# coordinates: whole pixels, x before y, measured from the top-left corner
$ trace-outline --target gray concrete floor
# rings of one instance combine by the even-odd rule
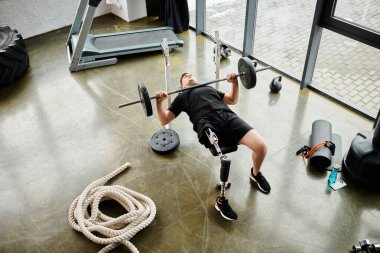
[[[230,176],[232,186],[226,194],[239,217],[235,222],[225,221],[213,207],[218,193],[214,188],[219,176],[219,160],[199,144],[186,115],[181,114],[171,127],[180,135],[181,145],[174,153],[165,156],[154,153],[148,145],[151,135],[161,128],[156,115],[146,118],[140,105],[119,109],[117,105],[138,99],[136,84],[144,80],[151,93],[164,88],[164,64],[161,52],[122,57],[117,65],[87,70],[75,73],[69,73],[65,45],[69,29],[65,28],[26,40],[30,55],[30,69],[22,78],[11,86],[0,91],[0,252],[96,252],[102,248],[71,228],[68,221],[68,210],[73,200],[92,182],[127,162],[132,163],[132,167],[109,183],[119,184],[149,196],[157,204],[157,215],[154,222],[130,240],[143,252],[349,252],[353,244],[364,238],[380,243],[380,194],[361,189],[339,173],[338,177],[346,181],[348,186],[336,192],[326,190],[328,173],[308,167],[301,158],[294,155],[297,149],[308,143],[312,123],[319,118],[331,121],[333,132],[342,135],[344,153],[348,150],[351,141],[358,132],[371,129],[373,123],[354,113],[307,89],[300,91],[297,83],[284,78],[282,91],[276,95],[269,93],[268,83],[277,73],[267,71],[259,73],[257,86],[251,90],[241,90],[240,102],[231,108],[258,130],[267,141],[268,153],[262,169],[273,189],[268,196],[262,193],[249,183],[250,151],[243,147],[229,155],[232,161]],[[214,78],[214,67],[212,57],[214,43],[188,30],[177,36],[185,42],[185,47],[173,51],[170,56],[172,88],[176,90],[179,74],[185,71],[196,73],[200,81],[207,81]],[[94,33],[110,29],[121,30],[129,27],[117,19],[107,16],[94,20]],[[238,55],[234,54],[230,59],[222,63],[221,75],[237,70]],[[130,23],[130,29],[151,25],[150,20]],[[125,248],[119,247],[113,252],[129,252]],[[228,84],[221,84],[221,90],[230,90]]]

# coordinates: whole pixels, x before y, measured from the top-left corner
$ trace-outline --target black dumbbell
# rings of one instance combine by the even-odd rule
[[[220,52],[222,59],[226,59],[230,56],[232,52],[230,48],[227,45],[223,44],[221,46]]]
[[[358,245],[353,245],[352,250],[353,253],[362,253],[363,252],[360,246]]]
[[[376,243],[377,244],[372,244],[369,246],[368,247],[368,252],[373,253],[380,253],[380,244]]]
[[[359,253],[364,252],[362,253],[366,252],[367,253],[372,251],[368,251],[368,249],[371,245],[369,240],[367,239],[363,239],[365,240],[359,241],[359,245],[353,245],[352,249],[354,253]]]
[[[368,252],[368,248],[371,244],[369,240],[367,239],[363,239],[365,240],[359,241],[359,245],[360,245],[363,252]]]

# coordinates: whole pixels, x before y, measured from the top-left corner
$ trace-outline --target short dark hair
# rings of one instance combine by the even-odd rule
[[[182,80],[185,75],[189,73],[188,72],[184,72],[183,74],[182,72],[180,79],[180,84],[182,88]]]

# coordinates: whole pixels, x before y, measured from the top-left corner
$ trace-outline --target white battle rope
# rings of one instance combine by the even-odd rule
[[[72,228],[82,233],[91,240],[99,244],[109,244],[98,252],[104,253],[109,251],[122,244],[129,248],[132,253],[139,253],[138,249],[129,241],[135,234],[150,224],[156,216],[156,208],[155,204],[149,197],[119,185],[109,186],[104,186],[105,183],[129,167],[130,163],[126,163],[108,175],[93,182],[87,186],[84,190],[73,202],[70,207],[68,218]],[[116,201],[127,210],[127,213],[115,218],[107,216],[99,210],[99,204],[102,201],[111,199]],[[105,237],[99,237],[94,235],[95,231]]]

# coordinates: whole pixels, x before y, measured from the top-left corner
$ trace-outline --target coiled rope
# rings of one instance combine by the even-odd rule
[[[149,197],[119,185],[109,186],[104,186],[105,183],[122,172],[131,165],[126,163],[108,175],[93,182],[87,186],[84,190],[73,202],[70,207],[68,216],[70,224],[72,228],[82,233],[90,240],[99,244],[107,244],[99,253],[109,252],[116,247],[123,244],[133,253],[139,253],[138,249],[129,241],[135,234],[150,224],[156,216],[156,208],[155,204]],[[99,210],[99,206],[100,202],[111,199],[116,201],[127,210],[127,213],[115,218],[107,216]],[[95,232],[104,236],[104,237],[95,236]]]

